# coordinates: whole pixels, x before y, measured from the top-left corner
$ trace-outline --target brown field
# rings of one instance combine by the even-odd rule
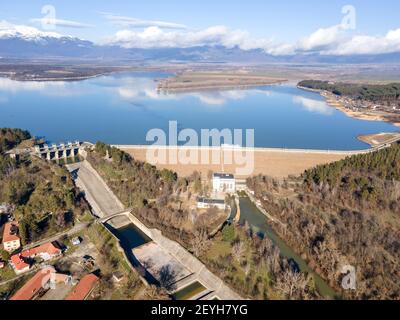
[[[211,73],[191,72],[187,72],[175,77],[161,80],[158,85],[158,90],[169,92],[185,92],[205,90],[216,89],[227,89],[244,88],[269,85],[281,83],[287,81],[286,79],[278,78],[260,74],[252,73],[239,73],[241,72],[232,73],[217,72]]]
[[[349,154],[343,153],[316,152],[281,150],[271,150],[262,149],[254,151],[254,171],[252,175],[262,174],[277,178],[283,178],[292,175],[300,175],[306,170],[314,167],[318,165],[337,161],[345,158]],[[195,171],[201,172],[205,179],[209,171],[218,172],[224,172],[235,173],[236,168],[241,166],[231,165],[216,165],[210,164],[206,165],[202,164],[197,165],[168,164],[164,165],[159,165],[156,167],[169,169],[175,171],[181,176],[189,176]],[[128,153],[137,160],[142,161],[147,161],[146,156],[147,148],[142,146],[116,146]],[[237,178],[246,178],[250,175],[245,176],[237,175]],[[208,151],[211,159],[212,151]]]

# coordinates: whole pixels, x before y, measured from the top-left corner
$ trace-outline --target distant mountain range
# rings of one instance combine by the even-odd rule
[[[248,50],[243,50],[237,47],[231,48],[220,46],[205,46],[186,48],[162,48],[142,49],[136,48],[128,49],[117,46],[103,45],[98,45],[92,42],[75,38],[46,33],[26,34],[16,33],[0,34],[0,58],[5,59],[75,59],[113,61],[170,62],[238,63],[254,64],[267,63],[398,63],[400,59],[400,53],[372,55],[332,56],[316,54],[302,54],[287,56],[275,56],[265,53],[262,49]]]

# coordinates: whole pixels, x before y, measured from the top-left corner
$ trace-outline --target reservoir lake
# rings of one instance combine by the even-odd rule
[[[255,129],[255,147],[339,150],[357,150],[369,148],[366,144],[358,140],[357,135],[396,131],[400,129],[388,123],[353,119],[332,107],[328,106],[323,97],[316,93],[303,91],[292,84],[275,85],[242,90],[207,91],[192,93],[167,94],[157,92],[157,80],[169,75],[159,73],[119,73],[81,81],[67,82],[38,82],[28,81],[20,82],[0,77],[0,127],[15,127],[27,129],[35,136],[44,137],[50,142],[64,142],[76,140],[93,142],[102,141],[111,144],[153,144],[145,140],[148,130],[156,128],[163,129],[168,134],[169,121],[178,121],[178,129],[192,128],[200,134],[201,129]]]

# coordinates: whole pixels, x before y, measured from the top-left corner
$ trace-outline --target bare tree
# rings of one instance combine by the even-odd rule
[[[170,300],[170,299],[167,292],[166,293],[165,289],[159,288],[153,285],[149,286],[151,287],[146,288],[146,290],[144,296],[145,300]]]
[[[294,272],[288,269],[277,279],[276,288],[285,298],[294,300],[299,299],[306,299],[308,296],[308,284],[309,280],[303,273]]]
[[[245,247],[243,243],[244,242],[238,242],[234,244],[232,248],[232,255],[236,261],[240,263],[244,255],[245,251]]]
[[[206,230],[202,228],[195,231],[193,239],[191,241],[193,252],[196,256],[201,256],[208,248],[210,244],[210,240],[209,240],[207,231]]]

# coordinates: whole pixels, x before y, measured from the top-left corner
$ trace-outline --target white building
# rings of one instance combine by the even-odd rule
[[[21,247],[21,243],[20,239],[18,235],[18,225],[19,224],[15,223],[7,222],[4,227],[3,238],[3,246],[4,250],[10,253],[20,248]]]
[[[202,198],[198,198],[197,201],[197,208],[202,209],[207,209],[215,207],[216,208],[223,210],[227,209],[226,208],[225,200],[221,199],[212,199]]]
[[[220,173],[214,173],[213,176],[213,191],[216,192],[231,193],[235,193],[236,191],[236,184],[234,175],[230,174]]]

